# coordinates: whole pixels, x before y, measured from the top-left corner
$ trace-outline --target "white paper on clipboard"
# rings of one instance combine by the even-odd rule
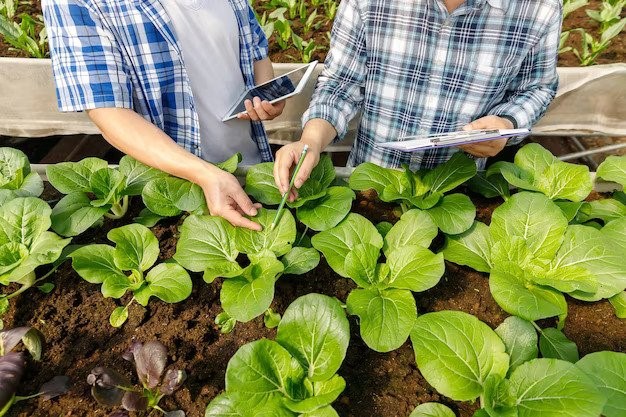
[[[530,134],[530,130],[525,128],[519,129],[499,129],[483,130],[457,131],[443,134],[411,136],[403,137],[399,141],[385,142],[374,145],[379,147],[407,152],[443,147],[447,147],[484,141],[521,136],[525,136]]]

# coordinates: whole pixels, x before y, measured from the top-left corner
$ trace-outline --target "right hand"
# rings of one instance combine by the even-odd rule
[[[276,185],[282,196],[288,189],[292,173],[299,160],[305,144],[309,144],[309,148],[295,180],[294,185],[295,189],[290,190],[289,201],[292,202],[297,198],[297,190],[309,177],[313,169],[319,161],[321,150],[319,145],[312,143],[307,143],[301,140],[299,141],[285,145],[277,151],[273,171]]]
[[[211,215],[221,217],[230,222],[233,226],[246,228],[257,231],[262,231],[261,225],[243,216],[256,216],[262,204],[257,203],[253,203],[244,191],[235,176],[229,173],[216,168],[210,175],[206,176],[206,180],[199,184],[202,188],[204,193],[209,211]]]

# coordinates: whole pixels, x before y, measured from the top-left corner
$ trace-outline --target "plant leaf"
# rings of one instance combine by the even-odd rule
[[[521,365],[512,373],[508,383],[509,390],[516,400],[517,408],[519,417],[562,417],[564,409],[571,417],[597,416],[601,414],[605,399],[592,382],[584,373],[571,363],[554,359],[535,359]]]
[[[459,235],[447,235],[444,248],[442,252],[446,260],[453,262],[459,265],[466,265],[477,271],[484,272],[490,272],[491,268],[491,241],[489,227],[483,223],[475,221],[471,228]]]
[[[238,164],[242,162],[243,158],[242,153],[236,153],[225,161],[216,164],[217,167],[224,171],[234,174],[238,166]]]
[[[615,310],[615,313],[618,318],[625,319],[626,317],[626,291],[622,291],[622,292],[610,298],[609,300],[611,304]]]
[[[117,196],[118,200],[122,190],[123,190],[125,178],[118,170],[110,168],[104,168],[94,172],[90,177],[89,187],[97,199],[98,200],[91,201],[91,206],[100,207],[108,204],[113,204]]]
[[[134,270],[145,271],[155,263],[159,254],[159,244],[157,239],[151,231],[147,227],[137,224],[129,224],[109,231],[107,235],[108,239],[116,243],[114,254],[114,261],[116,266],[122,270]]]
[[[267,205],[278,205],[281,201],[283,197],[276,186],[273,171],[274,163],[269,162],[254,165],[249,169],[246,175],[245,186],[246,193],[253,197],[255,200]]]
[[[235,228],[221,217],[189,215],[185,220],[180,228],[180,235],[177,245],[174,259],[189,271],[200,272],[205,271],[205,279],[211,280],[218,276],[225,276],[229,277],[242,271],[236,261],[238,254],[234,238]]]
[[[317,382],[313,383],[314,391],[312,396],[300,401],[285,399],[284,403],[287,409],[300,414],[309,415],[306,413],[315,413],[315,411],[328,406],[338,398],[340,394],[344,391],[346,384],[345,380],[340,375],[334,375],[333,377],[325,381]]]
[[[609,181],[617,183],[623,186],[626,186],[626,159],[622,156],[609,156],[601,163],[596,172],[597,177],[604,179],[605,181]]]
[[[607,401],[601,414],[606,417],[619,417],[625,415],[626,411],[626,354],[617,352],[611,352],[605,351],[592,353],[587,355],[577,362],[576,366],[580,369],[593,381],[595,385],[607,399]]]
[[[161,216],[170,217],[176,216],[183,212],[196,212],[201,209],[206,204],[202,189],[197,185],[189,181],[173,177],[158,177],[148,182],[144,187],[142,193],[142,199],[147,208],[152,212]]]
[[[541,353],[544,358],[553,358],[563,360],[574,363],[580,360],[577,345],[571,341],[559,330],[555,328],[546,328],[541,331],[539,341],[539,345]]]
[[[356,315],[360,318],[360,334],[366,344],[375,351],[382,352],[388,352],[399,348],[407,339],[417,317],[417,311],[414,298],[409,290],[391,289],[381,291],[362,289],[355,289],[349,295],[346,303],[349,314]]]
[[[437,403],[423,403],[415,408],[409,417],[456,417],[453,411],[445,405]]]
[[[163,344],[157,341],[150,341],[142,345],[140,343],[134,347],[133,352],[134,359],[138,377],[143,386],[149,389],[155,389],[159,384],[167,362],[167,349]]]
[[[476,209],[468,196],[461,194],[446,195],[440,200],[438,204],[427,210],[433,221],[445,234],[457,234],[462,233],[470,228],[474,221],[476,213]]]
[[[128,308],[125,306],[119,306],[114,309],[109,318],[109,322],[113,327],[118,328],[120,327],[127,321],[129,314]]]
[[[190,276],[184,268],[177,264],[173,263],[161,263],[149,271],[145,278],[147,285],[142,287],[137,291],[134,294],[140,304],[146,306],[151,295],[154,296],[168,303],[176,303],[184,300],[191,295],[192,287],[192,282]]]
[[[220,297],[221,302],[224,309],[230,316],[241,322],[247,322],[264,313],[269,307],[274,297],[274,286],[277,275],[283,271],[283,264],[275,258],[262,258],[258,262],[252,264],[243,270],[242,276],[239,276],[225,280],[222,286]]]
[[[338,300],[319,294],[308,294],[297,299],[287,308],[278,327],[276,339],[285,349],[299,361],[311,381],[325,381],[331,378],[338,370],[345,357],[350,337],[349,324],[344,311]]]
[[[506,197],[510,196],[509,184],[503,176],[499,174],[494,174],[487,176],[486,172],[482,171],[468,181],[468,185],[470,190],[487,198],[493,198],[502,196]]]
[[[171,369],[166,372],[159,390],[160,393],[166,395],[170,395],[174,393],[184,382],[187,378],[187,373],[183,370]]]
[[[39,390],[39,392],[44,400],[49,400],[66,393],[69,387],[69,377],[65,376],[55,376],[49,381],[43,384]]]
[[[148,406],[148,399],[136,392],[132,391],[126,391],[122,399],[122,406],[125,410],[132,411],[142,411],[147,410]]]
[[[57,203],[52,211],[51,219],[52,223],[52,229],[57,233],[63,236],[77,236],[96,224],[110,208],[110,206],[95,207],[91,205],[91,201],[87,195],[79,192],[69,194],[64,197]]]
[[[4,407],[12,401],[20,383],[24,372],[25,365],[25,361],[22,353],[10,352],[0,357],[0,410],[3,410]]]
[[[538,339],[537,332],[531,323],[521,318],[514,316],[510,316],[504,320],[504,322],[497,327],[495,331],[505,344],[506,352],[510,358],[509,372],[511,372],[521,364],[538,357]]]
[[[320,258],[319,252],[313,248],[295,247],[280,259],[284,266],[283,274],[290,274],[299,275],[304,274],[314,269],[319,264]]]
[[[108,245],[100,244],[94,244],[81,247],[75,250],[69,255],[72,259],[72,266],[79,275],[88,282],[94,284],[98,284],[102,283],[110,278],[114,279],[118,278],[121,279],[126,278],[125,274],[114,264],[114,248]]]
[[[352,202],[355,198],[354,192],[347,187],[335,186],[326,189],[325,194],[322,198],[307,203],[297,209],[296,214],[299,220],[311,229],[317,231],[327,230],[335,226],[346,217],[352,206]]]
[[[105,406],[116,406],[121,404],[122,398],[125,391],[118,387],[130,387],[131,385],[127,378],[113,369],[102,367],[95,367],[87,377],[87,383],[92,386],[91,393],[98,403]]]
[[[374,189],[381,198],[386,187],[391,187],[398,196],[406,193],[407,197],[411,191],[411,186],[404,172],[388,168],[384,168],[378,165],[367,162],[357,166],[352,173],[349,179],[349,185],[353,190],[364,191],[362,190]]]
[[[348,277],[345,267],[345,260],[349,252],[357,245],[363,243],[371,244],[379,248],[383,247],[383,240],[373,224],[363,217],[354,213],[350,213],[339,225],[334,228],[319,233],[312,237],[312,241],[313,247],[322,253],[333,270],[343,277]]]
[[[455,311],[444,311],[422,315],[418,318],[411,334],[411,338],[419,370],[426,380],[440,393],[457,401],[468,401],[477,398],[483,391],[483,385],[488,376],[493,375],[504,377],[509,367],[509,357],[505,352],[505,345],[494,331],[475,317],[466,313]]]
[[[362,288],[368,288],[376,283],[376,275],[377,261],[380,255],[380,248],[368,243],[354,245],[356,246],[349,252],[347,254],[345,258],[345,265],[344,270],[349,277]]]
[[[50,183],[59,191],[64,194],[69,194],[78,192],[83,193],[91,192],[90,183],[90,178],[92,174],[101,169],[105,169],[108,165],[106,161],[96,158],[86,158],[78,162],[65,162],[49,165],[46,169],[46,175]]]
[[[404,213],[399,221],[389,230],[384,239],[383,252],[388,256],[391,251],[404,246],[420,246],[425,248],[429,247],[433,239],[437,236],[438,230],[437,226],[426,212],[417,209],[413,209]]]
[[[244,228],[236,228],[235,240],[237,249],[249,255],[259,253],[265,250],[270,250],[278,257],[282,256],[290,251],[295,240],[296,234],[296,229],[295,220],[289,211],[285,210],[278,224],[272,230],[270,226],[276,215],[277,210],[260,209],[257,216],[251,219],[262,226],[263,230],[259,232]]]
[[[137,195],[141,195],[143,189],[148,182],[156,178],[164,178],[168,176],[168,174],[164,172],[146,165],[127,155],[125,155],[120,159],[119,166],[119,171],[125,178],[123,194],[132,196]]]
[[[567,313],[567,304],[563,294],[550,288],[532,284],[532,278],[518,267],[510,266],[506,269],[499,266],[491,271],[489,282],[491,294],[500,307],[510,314],[518,316],[528,321],[534,321],[550,317],[561,316]]]
[[[431,288],[437,284],[443,275],[445,269],[443,253],[435,254],[428,249],[417,246],[404,246],[396,249],[390,252],[387,257],[387,264],[390,270],[389,288],[408,289],[415,292],[420,292]]]
[[[476,163],[463,152],[457,152],[446,162],[427,172],[423,179],[424,183],[429,187],[431,193],[444,193],[453,189],[475,176],[477,172]]]
[[[19,197],[8,202],[0,208],[0,244],[4,244],[10,242],[16,242],[24,245],[29,248],[38,237],[51,226],[50,216],[51,210],[47,203],[38,198],[32,197]]]

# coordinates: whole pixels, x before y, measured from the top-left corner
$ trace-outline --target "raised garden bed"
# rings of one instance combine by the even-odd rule
[[[146,308],[132,303],[128,321],[120,329],[109,325],[109,316],[115,307],[129,302],[129,294],[118,300],[103,298],[98,286],[84,282],[67,261],[53,276],[54,290],[47,295],[33,289],[11,301],[11,307],[3,319],[6,328],[34,326],[46,336],[42,362],[29,361],[19,393],[36,391],[41,384],[54,376],[64,374],[71,378],[69,393],[51,401],[32,400],[19,403],[7,415],[13,417],[75,416],[106,417],[113,409],[100,406],[91,398],[86,378],[93,367],[104,364],[130,375],[132,366],[120,357],[134,341],[160,340],[168,349],[170,367],[187,370],[189,377],[180,390],[160,404],[165,410],[182,409],[190,416],[202,416],[208,403],[224,389],[224,377],[228,361],[243,344],[265,337],[274,339],[276,332],[265,327],[262,315],[246,323],[238,323],[231,334],[222,334],[213,320],[222,310],[219,296],[224,280],[219,278],[212,284],[203,283],[202,274],[192,272],[193,292],[188,299],[174,305],[152,299]],[[359,331],[363,324],[350,315],[350,343],[346,357],[338,373],[346,379],[346,389],[333,404],[340,416],[407,417],[418,404],[432,401],[447,404],[459,417],[471,417],[479,407],[478,403],[452,401],[440,394],[426,382],[417,368],[410,341],[388,353],[377,353],[364,343]],[[470,313],[494,329],[509,316],[492,297],[487,275],[446,261],[445,274],[434,288],[414,295],[419,314],[445,310],[458,310]],[[607,350],[626,353],[626,322],[616,317],[614,309],[607,300],[590,303],[580,301],[567,296],[568,315],[564,323],[564,334],[577,345],[581,357],[589,353]],[[356,286],[352,280],[340,277],[323,259],[317,268],[301,276],[286,275],[277,280],[272,310],[282,313],[297,297],[311,293],[327,294],[344,302]],[[394,223],[398,220],[398,205],[380,202],[375,192],[358,192],[351,210],[376,223],[384,221]],[[175,253],[182,219],[174,216],[151,228],[159,241],[159,261],[171,258]],[[131,218],[139,214],[142,205],[136,196],[125,218],[120,220],[106,220],[102,228],[91,229],[73,238],[73,244],[109,243],[106,232],[130,222]],[[504,202],[501,198],[488,199],[461,189],[470,195],[476,207],[476,220],[489,225],[494,210]],[[41,198],[55,202],[61,196],[48,185]],[[429,249],[439,253],[445,242],[440,232]],[[610,194],[591,193],[587,200],[608,199]],[[538,321],[542,327],[555,327],[556,318]],[[3,287],[4,292],[16,290],[15,286]],[[147,416],[147,412],[135,415]]]

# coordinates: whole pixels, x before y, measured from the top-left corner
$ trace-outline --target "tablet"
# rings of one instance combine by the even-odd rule
[[[300,93],[303,89],[311,75],[318,61],[314,61],[250,89],[242,93],[221,121],[230,120],[237,117],[238,114],[246,112],[244,101],[251,98],[258,97],[262,100],[266,100],[271,103],[274,103]]]

